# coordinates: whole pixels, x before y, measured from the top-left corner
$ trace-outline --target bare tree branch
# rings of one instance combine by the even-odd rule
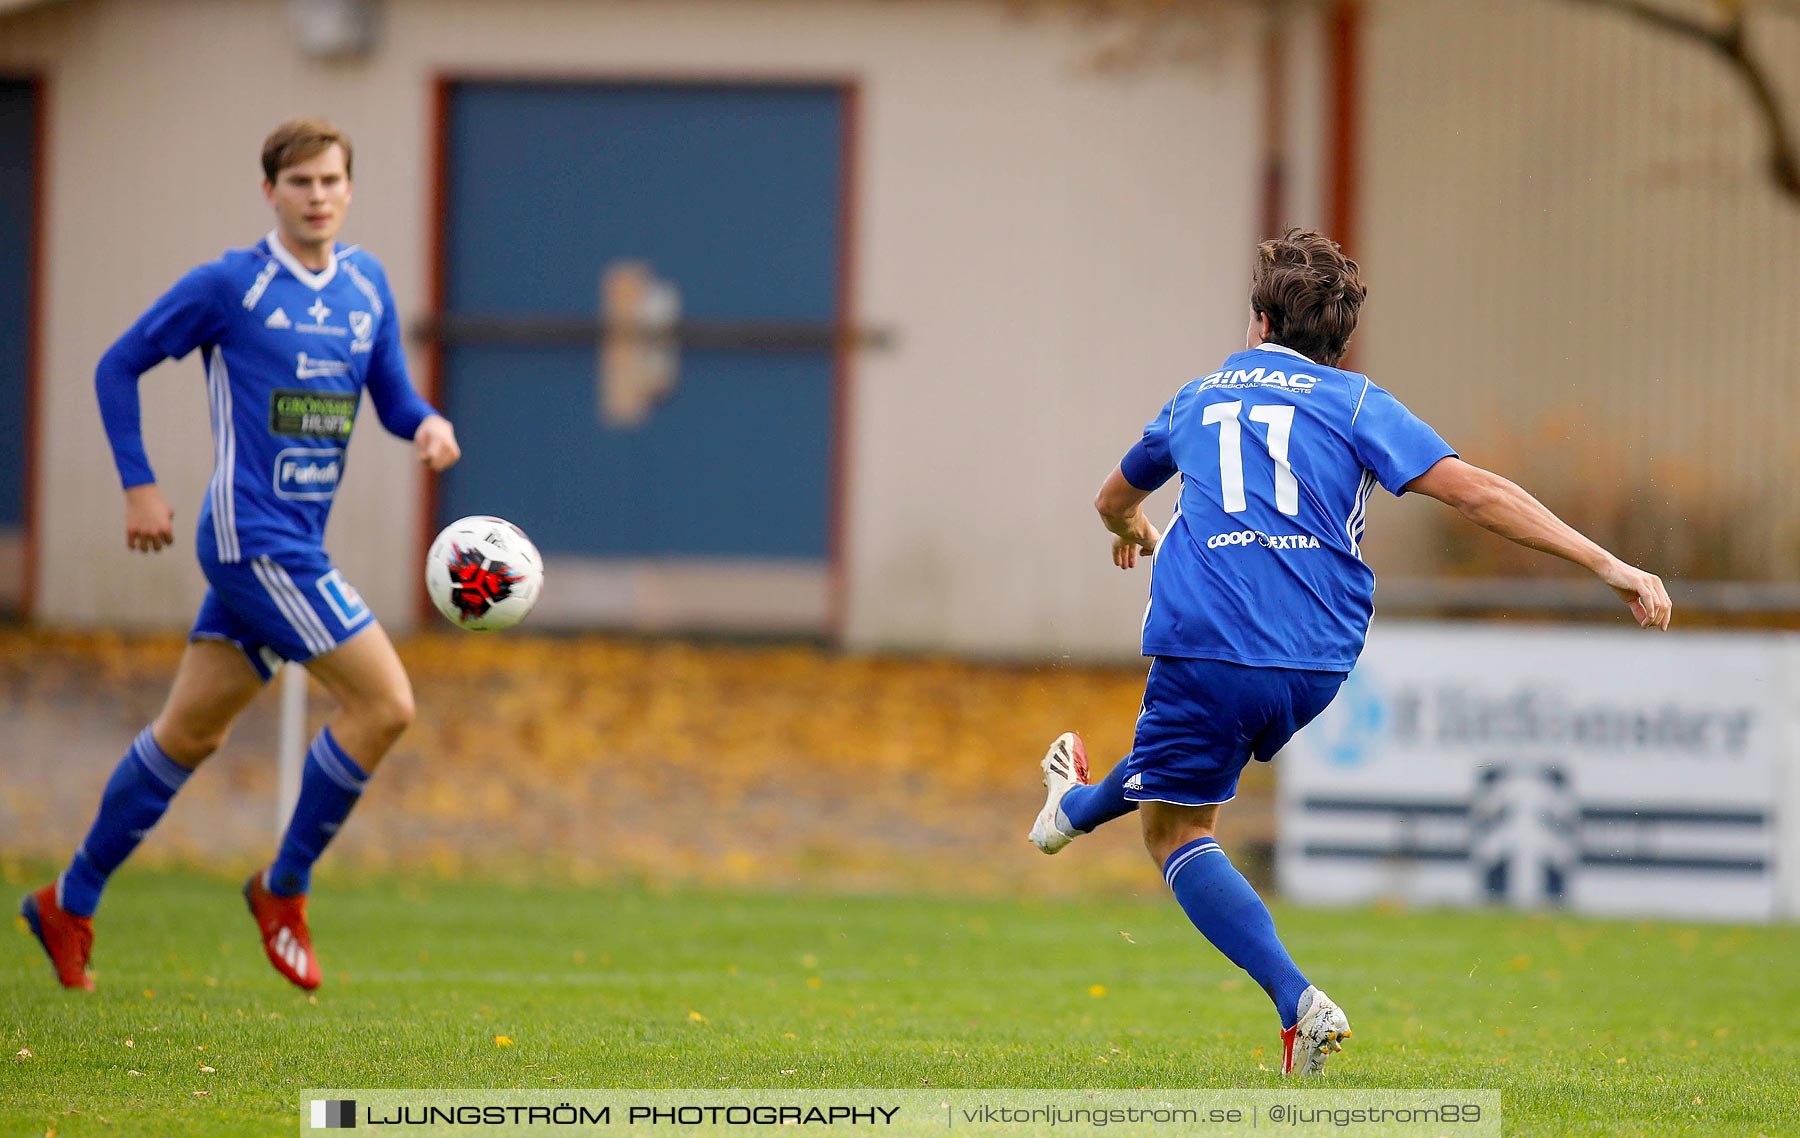
[[[1660,30],[1700,43],[1718,53],[1741,79],[1755,103],[1768,135],[1770,173],[1780,191],[1800,203],[1800,146],[1796,142],[1790,119],[1767,69],[1751,50],[1747,32],[1749,5],[1742,3],[1720,3],[1728,15],[1724,23],[1716,26],[1643,0],[1572,0],[1576,2],[1622,12]],[[1800,4],[1783,3],[1784,9],[1800,11]]]

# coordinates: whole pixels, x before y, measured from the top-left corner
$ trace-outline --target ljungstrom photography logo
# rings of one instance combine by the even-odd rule
[[[355,1128],[356,1104],[354,1100],[312,1100],[310,1104],[311,1127],[315,1129]]]

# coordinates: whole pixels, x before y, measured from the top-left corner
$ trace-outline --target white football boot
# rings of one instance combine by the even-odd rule
[[[1345,1013],[1319,989],[1310,985],[1301,995],[1298,1002],[1299,1017],[1294,1026],[1282,1032],[1284,1049],[1282,1070],[1284,1075],[1313,1076],[1322,1073],[1329,1054],[1343,1050],[1341,1041],[1352,1034]]]
[[[1089,769],[1085,747],[1080,737],[1073,732],[1065,732],[1054,741],[1042,760],[1043,782],[1048,791],[1045,804],[1035,820],[1028,839],[1046,854],[1055,854],[1076,838],[1081,831],[1064,828],[1060,810],[1061,800],[1073,786],[1089,784]]]

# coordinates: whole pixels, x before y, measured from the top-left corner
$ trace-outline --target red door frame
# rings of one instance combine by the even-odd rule
[[[44,72],[29,70],[7,73],[5,77],[30,83],[33,101],[33,171],[26,287],[24,447],[23,493],[23,558],[20,604],[20,617],[29,621],[35,610],[40,575],[39,520],[40,463],[42,458],[40,413],[43,406],[43,339],[48,195],[50,82]]]

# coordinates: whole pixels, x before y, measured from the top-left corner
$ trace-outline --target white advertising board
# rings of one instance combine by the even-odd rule
[[[1387,899],[1430,905],[1495,904],[1688,919],[1765,920],[1795,915],[1796,789],[1796,638],[1776,635],[1666,634],[1560,629],[1512,630],[1435,624],[1377,626],[1357,668],[1333,705],[1280,754],[1278,875],[1284,895],[1307,904],[1352,904]]]

